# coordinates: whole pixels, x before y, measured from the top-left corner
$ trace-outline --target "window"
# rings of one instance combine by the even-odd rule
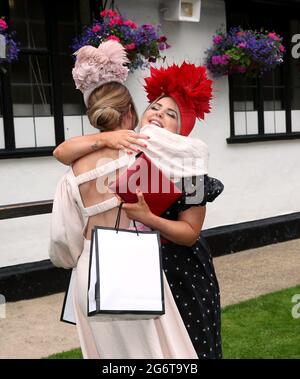
[[[299,60],[294,59],[291,54],[291,43],[292,35],[300,32],[300,4],[289,5],[288,2],[272,1],[272,5],[267,1],[255,1],[239,2],[226,0],[227,28],[239,25],[247,29],[258,29],[263,28],[270,31],[274,30],[283,37],[283,43],[287,50],[284,59],[284,63],[271,72],[266,73],[262,78],[248,79],[243,76],[234,75],[229,77],[230,101],[230,137],[226,140],[229,143],[284,139],[300,138],[300,89]]]
[[[88,123],[84,121],[84,106],[81,95],[75,88],[71,73],[74,62],[70,47],[72,40],[81,30],[81,25],[89,23],[91,18],[90,13],[89,2],[82,0],[62,0],[55,2],[48,0],[1,0],[0,9],[0,14],[6,15],[12,27],[16,31],[21,50],[19,60],[10,65],[5,75],[1,74],[0,89],[1,98],[0,105],[0,157],[48,155],[52,153],[54,147],[66,138],[88,132]]]

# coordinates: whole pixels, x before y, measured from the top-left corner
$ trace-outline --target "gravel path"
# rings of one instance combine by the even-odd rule
[[[293,240],[216,258],[214,262],[220,285],[222,306],[237,303],[267,293],[294,286],[300,284],[300,239]],[[40,358],[55,353],[78,347],[79,343],[75,326],[60,322],[59,318],[64,294],[56,294],[45,297],[6,304],[6,319],[0,319],[0,358]]]
[[[216,258],[214,262],[215,267],[221,290],[221,299],[222,307],[233,304],[268,293],[278,291],[282,289],[300,285],[300,239],[266,246]]]

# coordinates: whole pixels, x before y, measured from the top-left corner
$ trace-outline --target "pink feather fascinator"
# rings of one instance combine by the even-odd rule
[[[127,78],[129,69],[124,65],[129,62],[124,47],[118,42],[113,40],[109,40],[102,43],[96,48],[92,46],[88,45],[81,48],[75,53],[76,57],[75,65],[72,71],[73,78],[77,89],[78,89],[83,93],[85,105],[88,107],[88,101],[89,97],[94,90],[105,83],[112,82],[117,82],[124,84]]]

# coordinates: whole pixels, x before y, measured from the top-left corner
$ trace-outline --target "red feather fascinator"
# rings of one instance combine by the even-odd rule
[[[174,64],[166,68],[157,69],[151,66],[150,72],[151,76],[145,79],[146,84],[145,87],[149,101],[152,102],[163,95],[173,98],[177,104],[180,111],[181,121],[181,130],[180,134],[186,136],[190,134],[194,126],[196,119],[204,119],[204,114],[210,112],[210,101],[212,98],[212,81],[207,78],[205,66],[197,66],[185,62],[180,66]]]

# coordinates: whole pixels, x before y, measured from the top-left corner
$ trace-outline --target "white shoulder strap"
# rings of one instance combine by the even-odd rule
[[[111,198],[104,201],[100,203],[98,203],[89,207],[83,208],[83,214],[89,217],[105,212],[114,208],[118,206],[119,205],[119,201],[117,197],[115,196]]]

